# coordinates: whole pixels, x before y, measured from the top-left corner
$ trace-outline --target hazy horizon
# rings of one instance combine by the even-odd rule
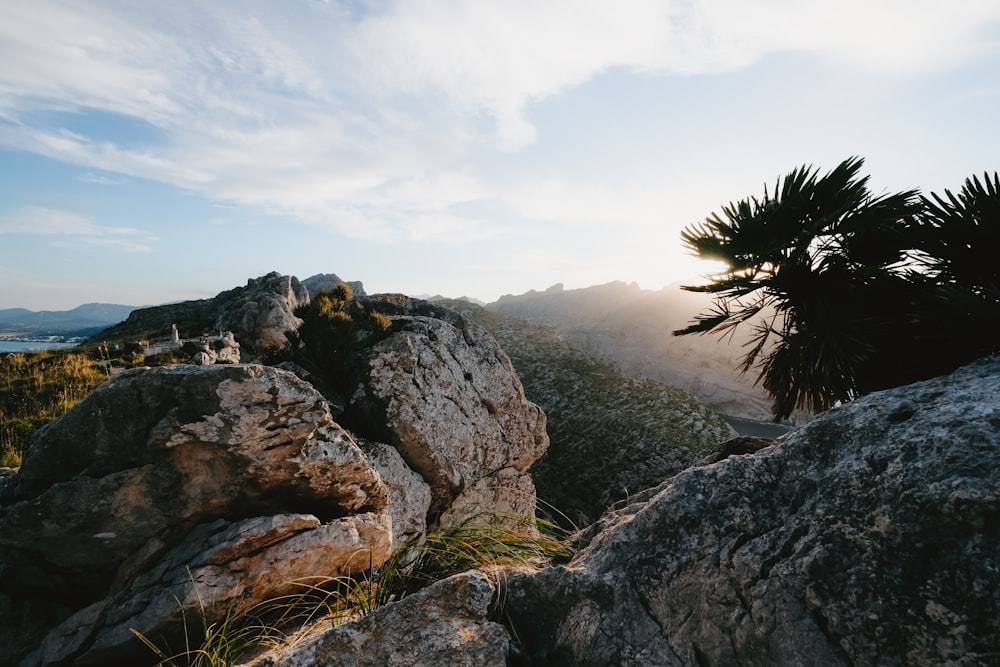
[[[560,286],[562,291],[585,290],[620,283],[630,287],[634,286],[643,292],[658,292],[675,288],[679,290],[684,281],[680,281],[654,289],[645,288],[634,281],[612,280],[602,283],[572,287],[567,286],[560,281],[544,287],[534,287],[518,292],[505,292],[492,299],[482,299],[472,294],[451,294],[416,292],[409,290],[400,290],[406,295],[415,298],[424,298],[441,297],[454,299],[467,298],[481,301],[486,304],[495,303],[505,296],[521,296],[532,292],[544,293]],[[178,303],[194,299],[175,299],[156,303],[149,302],[138,304],[109,302],[105,301],[85,301],[66,308],[31,308],[27,306],[8,306],[0,307],[0,311],[24,309],[33,312],[64,312],[91,305],[125,306],[137,309]],[[222,292],[235,288],[246,286],[248,280],[263,277],[261,276],[249,276],[242,283],[221,288],[219,292],[196,299],[211,298]],[[367,294],[378,293],[368,289],[364,280],[337,275],[347,282],[361,282]],[[287,274],[293,276],[301,281],[311,277]],[[326,273],[336,274],[335,270]]]
[[[826,3],[696,0],[455,2],[444,0],[333,3],[320,0],[123,4],[112,0],[0,3],[0,54],[9,65],[0,72],[0,309],[69,310],[83,303],[152,304],[207,298],[271,271],[304,277],[324,272],[363,282],[367,291],[474,297],[486,302],[563,282],[568,290],[624,280],[654,291],[714,270],[683,253],[679,232],[733,200],[759,194],[779,176],[805,163],[826,171],[850,156],[863,156],[872,191],[959,189],[966,177],[1000,169],[995,113],[1000,104],[1000,4],[984,0]]]

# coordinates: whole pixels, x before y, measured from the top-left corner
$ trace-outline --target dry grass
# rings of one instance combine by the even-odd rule
[[[567,534],[556,525],[534,517],[482,514],[447,528],[432,532],[404,546],[385,562],[353,577],[309,577],[293,582],[299,589],[296,593],[261,603],[244,612],[229,612],[221,621],[211,622],[202,614],[198,637],[185,631],[185,649],[173,654],[136,630],[131,631],[159,658],[161,667],[228,667],[256,651],[288,642],[292,632],[323,619],[335,626],[366,615],[451,575],[475,569],[483,572],[499,581],[507,567],[541,567],[553,561],[570,557],[572,553]]]
[[[13,353],[0,357],[0,466],[19,466],[31,435],[41,426],[59,417],[90,393],[108,377],[98,360],[75,348],[28,353]]]

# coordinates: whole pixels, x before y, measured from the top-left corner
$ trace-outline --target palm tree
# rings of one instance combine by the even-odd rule
[[[867,187],[868,178],[858,175],[864,160],[852,157],[821,177],[815,168],[802,166],[777,181],[772,195],[766,188],[762,198],[751,197],[729,205],[682,232],[683,245],[700,258],[720,260],[728,267],[705,286],[683,286],[686,290],[715,294],[712,310],[697,316],[690,326],[673,334],[732,333],[740,324],[752,322],[753,332],[740,367],[742,374],[755,367],[760,371],[757,379],[772,398],[775,420],[787,418],[797,407],[820,411],[882,386],[908,368],[906,342],[899,340],[900,309],[906,309],[915,292],[905,267],[914,261],[911,240],[923,206],[916,190],[875,197]]]
[[[911,279],[922,284],[922,296],[910,316],[920,323],[916,335],[924,349],[934,352],[927,360],[941,372],[948,372],[959,365],[997,351],[1000,347],[996,334],[1000,326],[1000,267],[995,256],[1000,244],[1000,176],[995,172],[992,178],[986,173],[982,182],[976,177],[968,178],[957,195],[946,189],[943,197],[932,193],[930,197],[921,197],[924,208],[921,225],[915,232],[915,246],[920,254],[922,270],[913,272]]]

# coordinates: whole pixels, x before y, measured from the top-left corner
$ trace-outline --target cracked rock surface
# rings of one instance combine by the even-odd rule
[[[396,603],[379,608],[361,619],[332,628],[326,623],[320,624],[325,628],[290,646],[274,650],[241,667],[505,667],[509,637],[503,626],[488,619],[489,606],[495,593],[494,584],[482,573],[472,570],[443,580]]]
[[[753,455],[740,455],[684,471],[620,510],[607,514],[583,536],[589,543],[568,565],[508,577],[507,607],[528,664],[621,665],[994,665],[1000,655],[1000,358],[989,358],[936,379],[867,396],[828,412]]]
[[[246,605],[281,593],[297,577],[357,572],[388,557],[392,544],[392,520],[385,511],[389,494],[375,467],[349,434],[334,422],[325,399],[311,386],[287,371],[261,366],[178,366],[129,371],[103,385],[62,418],[44,427],[35,436],[18,473],[0,479],[0,665],[32,646],[36,647],[19,665],[109,664],[144,650],[129,630],[167,631],[181,612],[197,618],[203,607],[211,614],[238,600]]]
[[[394,332],[368,349],[360,363],[359,378],[349,400],[349,409],[373,427],[377,425],[413,470],[417,471],[431,488],[431,514],[438,515],[458,500],[466,508],[455,508],[455,516],[474,514],[483,496],[467,490],[475,486],[510,484],[511,493],[524,501],[509,509],[529,514],[534,513],[534,486],[507,470],[524,472],[543,455],[549,444],[545,415],[539,407],[528,400],[508,356],[489,332],[452,311],[400,296],[394,301],[383,294],[378,302],[381,311],[390,313]]]
[[[131,633],[135,629],[172,653],[187,645],[185,618],[200,645],[198,624],[215,628],[231,614],[302,591],[303,583],[356,574],[383,563],[401,544],[421,537],[432,523],[460,521],[485,511],[533,514],[536,494],[527,469],[548,446],[543,412],[527,400],[509,360],[490,335],[453,312],[400,296],[381,297],[393,321],[391,336],[359,340],[358,369],[345,375],[361,384],[351,393],[353,413],[364,416],[362,438],[347,430],[339,394],[332,413],[328,398],[292,371],[257,365],[176,366],[130,370],[110,380],[58,420],[38,430],[19,469],[0,472],[0,665],[42,667],[156,663],[153,653]],[[494,627],[490,627],[489,648],[506,645]]]

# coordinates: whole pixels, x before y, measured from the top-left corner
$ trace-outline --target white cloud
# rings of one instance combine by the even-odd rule
[[[529,0],[499,3],[426,0],[398,0],[385,12],[367,19],[360,25],[364,56],[376,78],[389,88],[412,92],[437,91],[458,107],[491,114],[498,124],[497,141],[500,148],[513,151],[535,140],[535,131],[524,117],[527,106],[617,66],[653,74],[714,72],[746,66],[770,53],[792,51],[820,54],[868,69],[906,74],[927,67],[937,68],[972,56],[990,45],[975,37],[984,23],[1000,19],[1000,6],[988,0],[973,0],[944,7],[934,0],[894,0],[878,3],[856,0],[833,3],[802,2],[798,0],[706,0],[701,2],[638,0],[609,3],[602,0],[565,0],[541,3]]]
[[[104,247],[125,252],[152,252],[156,237],[133,228],[100,226],[95,224],[89,217],[76,212],[44,207],[26,206],[0,217],[0,234],[18,234],[51,236],[56,237],[54,243],[62,246],[85,245]]]
[[[992,0],[963,0],[945,7],[936,0],[844,0],[835,4],[789,0],[576,0],[480,2],[437,0],[389,0],[362,14],[340,4],[256,2],[232,4],[50,1],[0,4],[0,50],[18,65],[0,70],[0,145],[100,170],[164,182],[219,200],[255,206],[368,239],[425,238],[450,229],[480,239],[483,231],[452,207],[495,196],[469,168],[474,151],[487,147],[514,152],[537,141],[531,106],[616,67],[650,76],[733,70],[783,51],[810,53],[865,70],[907,74],[946,66],[997,47],[980,38],[981,29],[1000,18],[1000,5]],[[661,194],[546,182],[511,189],[512,205],[537,220],[635,220],[664,204]],[[109,112],[145,121],[158,130],[157,138],[134,142],[34,123],[38,110]]]
[[[122,178],[111,177],[104,175],[88,172],[75,177],[79,182],[100,185],[117,186],[124,185],[127,181]]]
[[[499,232],[479,220],[470,217],[448,214],[422,214],[405,220],[401,226],[404,231],[405,239],[414,242],[433,242],[457,245],[474,242],[497,236]]]
[[[4,68],[0,81],[0,108],[17,109],[21,112],[50,108],[72,110],[87,107],[106,109],[158,122],[175,115],[179,109],[169,93],[171,85],[164,66],[182,57],[183,52],[166,34],[137,28],[133,16],[117,12],[109,5],[99,3],[40,2],[36,3],[4,3],[0,8],[0,44],[5,54],[16,54],[16,66]]]
[[[50,130],[0,125],[0,143],[9,147],[84,166],[162,182],[185,188],[195,188],[210,181],[212,177],[208,171],[190,166],[189,162],[173,160],[168,154],[147,150],[133,150],[108,141],[94,141],[85,136],[63,129],[54,131]]]
[[[103,232],[86,216],[70,211],[40,207],[24,207],[10,214],[0,217],[0,233],[13,234],[30,234],[47,235],[54,234],[77,235],[98,235]]]

